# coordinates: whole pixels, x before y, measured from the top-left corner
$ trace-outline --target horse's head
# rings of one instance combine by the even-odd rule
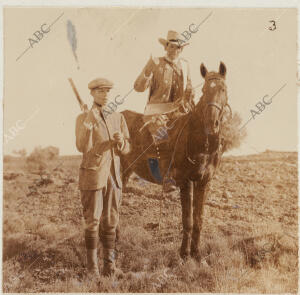
[[[226,68],[225,64],[220,61],[219,72],[208,72],[204,64],[201,64],[200,69],[201,74],[205,81],[202,91],[203,91],[203,95],[200,100],[197,106],[196,110],[200,117],[204,125],[205,131],[207,135],[216,135],[219,131],[222,118],[226,106],[228,101],[227,94],[227,89],[225,84]]]
[[[203,179],[204,175],[212,175],[212,172],[207,171],[210,154],[218,150],[222,141],[219,136],[222,123],[222,119],[226,108],[228,106],[231,113],[231,110],[228,104],[227,91],[225,83],[226,69],[225,64],[221,62],[219,68],[219,72],[208,72],[205,66],[201,63],[200,70],[201,74],[205,81],[203,88],[203,94],[192,115],[192,119],[190,123],[190,135],[188,140],[187,155],[190,174],[190,179],[194,180]],[[217,162],[212,165],[217,166]]]

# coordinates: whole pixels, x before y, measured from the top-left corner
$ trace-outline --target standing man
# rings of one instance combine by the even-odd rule
[[[103,275],[110,275],[121,271],[116,268],[115,263],[115,250],[116,230],[119,220],[119,210],[121,202],[122,186],[120,175],[120,153],[125,154],[129,152],[130,148],[128,140],[129,134],[125,119],[122,114],[115,112],[105,117],[103,113],[103,107],[107,104],[109,91],[113,87],[113,83],[101,77],[90,82],[88,85],[90,92],[94,99],[93,105],[91,109],[77,117],[76,126],[76,146],[78,150],[83,153],[82,162],[79,171],[79,188],[81,192],[81,199],[86,226],[85,231],[85,240],[87,255],[87,267],[90,275],[99,277],[99,273],[97,255],[97,249],[99,225],[101,216],[101,231],[103,236],[101,238],[103,245],[104,264]]]
[[[167,35],[167,39],[159,38],[159,42],[163,45],[166,52],[166,56],[152,59],[151,57],[141,73],[136,80],[134,84],[134,89],[138,92],[144,92],[148,87],[150,88],[148,102],[145,111],[145,115],[151,115],[167,113],[175,109],[181,102],[184,108],[190,108],[193,103],[194,92],[192,87],[188,62],[184,59],[179,57],[183,50],[184,46],[189,45],[180,40],[180,34],[174,31],[169,31]]]

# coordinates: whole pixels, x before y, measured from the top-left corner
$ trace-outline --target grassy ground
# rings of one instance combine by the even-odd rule
[[[23,161],[11,159],[4,164],[3,235],[3,292],[236,292],[259,293],[297,293],[298,279],[298,234],[297,214],[298,210],[297,171],[297,153],[266,152],[259,155],[225,158],[212,184],[205,208],[201,245],[202,261],[189,260],[183,264],[178,254],[181,238],[181,212],[179,194],[167,195],[162,202],[162,215],[160,232],[158,227],[161,187],[141,180],[133,176],[123,196],[121,215],[121,237],[118,247],[118,266],[126,273],[122,279],[102,278],[99,284],[87,280],[85,270],[85,253],[83,233],[83,223],[79,191],[77,190],[79,157],[60,157],[63,164],[52,173],[52,181],[38,182],[40,176],[26,173]],[[102,250],[99,245],[99,263],[102,270]]]

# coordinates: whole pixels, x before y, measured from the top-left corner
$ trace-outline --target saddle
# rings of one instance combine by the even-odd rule
[[[167,103],[149,104],[146,106],[143,118],[144,124],[140,129],[140,133],[146,126],[152,137],[155,144],[157,145],[164,142],[168,142],[169,139],[167,130],[169,129],[168,125],[172,126],[174,122],[180,117],[188,113],[192,108],[191,104],[185,103],[181,100],[181,101],[173,103]]]

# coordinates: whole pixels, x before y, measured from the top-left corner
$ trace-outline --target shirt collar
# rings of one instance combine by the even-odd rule
[[[106,118],[105,117],[103,113],[103,106],[99,104],[94,101],[93,104],[93,106],[92,107],[97,109],[101,118],[102,119]]]
[[[94,101],[93,104],[94,106],[100,110],[102,110],[102,105],[99,104]]]
[[[173,61],[166,56],[168,55],[165,55],[164,58],[168,63],[170,63],[173,68],[178,73],[176,74],[180,75],[181,69],[180,58],[177,58],[177,59]]]
[[[179,58],[175,59],[176,60],[172,60],[166,55],[164,56],[165,60],[166,60],[172,64],[177,65]]]

